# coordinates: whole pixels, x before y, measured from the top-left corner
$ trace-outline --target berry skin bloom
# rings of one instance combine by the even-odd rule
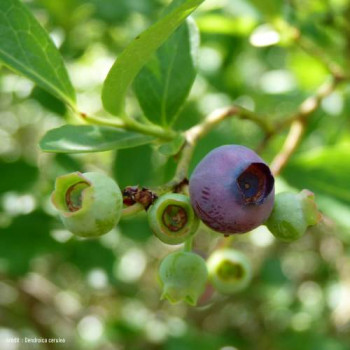
[[[243,146],[237,145],[225,145],[215,149],[205,156],[192,173],[189,184],[189,189],[192,205],[198,217],[208,226],[215,231],[228,235],[236,233],[245,233],[257,227],[267,220],[272,210],[274,202],[274,179],[268,166],[255,152]]]

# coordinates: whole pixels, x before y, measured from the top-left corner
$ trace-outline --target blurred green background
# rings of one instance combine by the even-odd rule
[[[38,150],[38,141],[47,130],[74,121],[64,105],[52,96],[0,65],[0,348],[5,350],[38,349],[81,349],[118,350],[155,349],[178,350],[350,350],[350,135],[350,85],[345,83],[324,100],[309,120],[303,142],[277,181],[277,191],[307,188],[314,192],[325,219],[323,223],[312,229],[300,240],[291,244],[278,243],[264,226],[236,238],[232,246],[245,252],[253,262],[254,280],[247,290],[231,297],[215,294],[195,308],[159,300],[160,294],[156,273],[160,259],[176,248],[165,245],[152,236],[143,214],[121,222],[116,229],[97,240],[77,239],[64,229],[50,203],[50,196],[56,176],[73,171],[102,171],[114,177],[122,188],[128,185],[158,185],[171,178],[176,163],[173,158],[168,159],[149,146],[120,151],[81,155],[64,155],[44,154]],[[348,72],[350,53],[350,2],[346,0],[266,0],[207,0],[194,15],[201,34],[198,75],[189,98],[178,119],[176,128],[183,130],[195,124],[216,108],[236,103],[276,121],[294,113],[301,102],[330,77],[321,57],[341,65]],[[103,115],[100,96],[101,85],[115,58],[130,40],[155,21],[168,0],[32,0],[25,2],[50,34],[64,57],[74,85],[78,92],[78,104],[83,112]],[[201,141],[196,150],[191,168],[211,149],[222,144],[239,143],[255,149],[263,139],[262,131],[252,121],[227,120]],[[223,237],[203,228],[196,238],[195,249],[206,257]],[[317,49],[317,56],[311,55],[291,39],[287,30],[277,25],[283,20],[299,30]],[[288,130],[273,136],[260,154],[268,163],[280,150]],[[8,343],[4,340],[17,337],[65,338],[65,345]],[[138,117],[142,112],[131,93],[127,100],[130,113]]]

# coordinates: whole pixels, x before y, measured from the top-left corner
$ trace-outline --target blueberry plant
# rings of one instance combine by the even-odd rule
[[[195,306],[209,284],[222,294],[233,294],[247,288],[254,274],[248,258],[240,251],[231,247],[234,235],[247,233],[263,225],[278,239],[287,243],[302,238],[310,226],[318,225],[322,217],[316,205],[312,191],[304,190],[299,193],[285,192],[275,194],[275,180],[285,167],[302,140],[309,117],[346,77],[341,66],[321,54],[304,38],[299,30],[286,22],[276,22],[274,30],[283,32],[282,40],[286,45],[294,41],[316,56],[329,71],[329,78],[317,91],[302,102],[296,112],[274,122],[262,114],[236,104],[210,111],[201,121],[183,130],[177,129],[174,125],[195,81],[199,42],[199,34],[195,22],[190,16],[205,0],[173,0],[150,27],[135,37],[118,57],[110,69],[102,87],[102,101],[105,115],[97,115],[81,110],[62,58],[49,36],[24,4],[18,0],[1,0],[0,5],[0,58],[4,64],[27,77],[68,106],[75,122],[48,131],[42,138],[39,145],[42,152],[73,154],[125,149],[149,144],[163,157],[174,158],[177,162],[172,178],[149,188],[141,183],[132,183],[121,189],[115,180],[99,171],[82,173],[80,169],[58,177],[52,195],[52,202],[65,227],[78,237],[95,238],[110,232],[121,220],[147,212],[148,224],[157,239],[167,245],[181,245],[159,263],[159,279],[163,297],[174,303],[182,300]],[[231,118],[240,118],[254,123],[265,134],[261,143],[255,150],[232,143],[212,149],[196,166],[191,174],[189,170],[193,154],[200,139],[209,133],[218,125]],[[286,128],[289,132],[278,153],[273,155],[270,166],[258,155],[274,137]],[[210,229],[223,241],[209,252],[196,247],[196,234]],[[142,113],[135,118],[127,104],[130,99],[137,99]]]

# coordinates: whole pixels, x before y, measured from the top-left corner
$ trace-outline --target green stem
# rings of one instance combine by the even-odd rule
[[[131,118],[126,118],[125,120],[125,124],[124,128],[127,130],[138,131],[136,132],[142,133],[148,135],[155,136],[162,139],[169,141],[173,140],[179,134],[175,131],[170,129],[166,129],[162,127],[160,127],[154,124],[145,124],[138,122],[135,120]]]
[[[85,121],[93,124],[105,126],[109,126],[117,128],[120,128],[131,131],[135,131],[144,134],[154,136],[161,139],[169,141],[175,138],[179,134],[172,130],[166,129],[153,124],[144,124],[137,121],[133,119],[128,117],[120,118],[115,117],[111,118],[106,118],[87,115],[83,113],[79,113],[79,116]]]
[[[193,240],[193,236],[189,238],[185,241],[184,247],[184,251],[189,252],[193,251],[192,250]]]
[[[159,194],[162,194],[171,191],[175,186],[183,181],[187,176],[190,163],[193,155],[194,149],[199,139],[203,137],[224,120],[234,116],[244,119],[250,120],[258,124],[265,132],[267,134],[273,134],[274,128],[267,119],[259,116],[254,113],[239,106],[232,106],[216,110],[208,116],[207,116],[203,122],[187,130],[184,134],[186,141],[180,153],[180,158],[173,179],[164,185],[158,187],[154,190]]]
[[[104,126],[109,126],[117,128],[125,128],[126,126],[125,122],[121,119],[116,117],[110,118],[97,117],[95,116],[87,115],[83,113],[79,113],[80,117],[85,121],[92,124]]]
[[[140,203],[136,203],[128,207],[123,209],[122,212],[122,217],[123,219],[126,218],[133,216],[140,212],[144,211],[145,209]]]

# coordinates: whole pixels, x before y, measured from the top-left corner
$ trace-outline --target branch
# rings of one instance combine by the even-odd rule
[[[297,30],[298,34],[296,38],[296,42],[303,51],[319,60],[333,76],[339,79],[344,79],[346,76],[342,67],[328,57],[328,56],[322,48],[321,49],[317,46],[310,40],[304,36],[303,37],[298,29]]]
[[[217,125],[227,118],[234,116],[251,120],[260,125],[267,135],[273,133],[273,128],[267,119],[260,117],[252,112],[247,110],[242,107],[234,106],[218,109],[205,118],[201,124],[196,125],[184,132],[185,142],[179,153],[180,157],[174,176],[168,183],[149,190],[150,192],[158,195],[159,196],[167,192],[176,190],[177,186],[181,188],[186,182],[188,170],[192,157],[194,149],[199,139],[205,135]],[[139,203],[136,203],[122,210],[122,218],[126,218],[134,215],[144,210],[146,207]],[[151,126],[145,125],[145,129]],[[93,117],[94,120],[89,121],[96,121],[95,117]],[[98,123],[101,119],[97,119]],[[126,128],[125,124],[122,128]]]
[[[306,126],[306,122],[310,115],[319,107],[322,100],[333,92],[337,86],[343,79],[338,77],[334,77],[322,85],[313,96],[309,97],[302,102],[296,114],[293,115],[282,122],[279,126],[280,129],[287,125],[291,125],[288,135],[282,148],[271,163],[271,171],[275,176],[279,175],[301,142]]]
[[[280,32],[282,36],[286,36],[296,44],[300,48],[307,54],[313,57],[322,63],[332,76],[338,78],[343,79],[347,77],[343,68],[337,63],[332,60],[326,52],[326,51],[322,46],[321,48],[310,39],[302,33],[300,29],[285,21],[282,20],[275,23],[276,30]]]
[[[279,175],[284,168],[291,157],[299,145],[305,130],[305,121],[301,119],[296,119],[292,124],[289,132],[281,151],[275,157],[270,166],[271,171],[275,177],[276,176]]]
[[[216,110],[206,117],[203,122],[190,128],[184,133],[185,139],[185,143],[180,152],[180,158],[173,179],[166,184],[157,188],[156,190],[158,194],[161,194],[170,191],[187,177],[189,167],[195,147],[199,139],[206,135],[209,132],[216,126],[226,119],[235,116],[244,119],[253,121],[261,127],[267,135],[273,133],[274,128],[267,119],[259,116],[254,113],[239,106],[231,106]]]
[[[136,214],[145,210],[145,208],[142,204],[138,203],[136,203],[132,205],[123,209],[122,212],[122,217],[123,219],[126,218],[136,215]]]

